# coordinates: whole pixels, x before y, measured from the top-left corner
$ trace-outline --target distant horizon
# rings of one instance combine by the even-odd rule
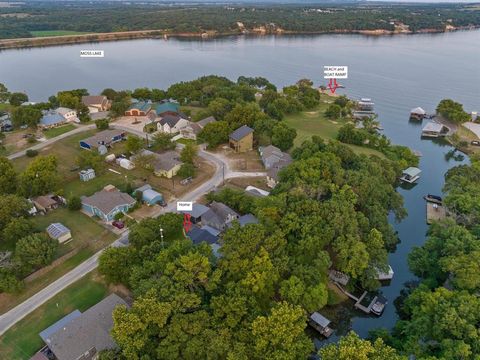
[[[348,3],[360,3],[364,2],[375,3],[408,3],[412,4],[416,3],[421,4],[443,4],[447,3],[452,4],[463,4],[467,3],[476,4],[480,4],[480,0],[263,0],[259,1],[253,0],[235,0],[231,1],[219,0],[150,0],[22,0],[14,0],[10,1],[6,0],[5,3],[15,3],[42,2],[117,2],[122,3],[129,2],[134,3],[138,2],[149,3],[163,3],[180,5],[183,4],[225,4],[234,5],[247,4],[252,5],[256,4],[260,5],[271,4],[302,4],[306,5],[311,4],[329,4],[333,3],[337,4]]]

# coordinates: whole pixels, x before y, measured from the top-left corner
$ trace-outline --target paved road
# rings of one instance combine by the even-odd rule
[[[104,250],[104,248],[90,258],[25,301],[4,314],[0,316],[0,335],[4,334],[9,328],[64,289],[95,269],[98,265],[98,259]],[[266,173],[239,172],[230,170],[229,164],[225,162],[223,157],[219,155],[211,153],[201,149],[198,155],[206,160],[211,162],[215,165],[216,169],[213,177],[188,193],[183,196],[181,200],[186,201],[196,201],[203,195],[218,186],[221,185],[224,179],[235,177],[252,176],[262,176]],[[38,145],[38,149],[53,143],[70,135],[86,130],[86,127],[82,127],[52,139],[48,144],[43,143]],[[110,246],[124,246],[128,245],[128,230]],[[165,212],[169,212],[176,211],[176,202],[170,202],[158,216]],[[126,128],[115,126],[113,127],[118,128],[143,136],[145,135]],[[10,155],[13,159],[19,157],[26,152],[25,151]]]
[[[60,140],[68,137],[72,135],[90,130],[96,128],[96,124],[92,124],[88,125],[82,125],[73,130],[70,131],[53,138],[49,139],[45,141],[32,146],[27,150],[39,150]],[[21,157],[25,155],[27,149],[20,151],[7,156],[8,159],[12,160]]]

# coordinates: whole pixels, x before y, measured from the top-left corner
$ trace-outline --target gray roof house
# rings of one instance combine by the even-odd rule
[[[125,137],[125,132],[121,130],[109,129],[110,130],[105,130],[98,133],[86,139],[80,140],[80,147],[89,150],[96,149],[103,145],[106,146],[110,146],[114,143],[123,140]]]
[[[88,197],[82,197],[81,201],[82,203],[82,210],[92,216],[97,216],[107,222],[114,220],[115,215],[120,212],[125,213],[136,204],[136,200],[128,194],[121,192],[112,185],[108,185],[102,190]]]
[[[202,215],[209,211],[208,207],[204,205],[196,203],[195,203],[193,204],[192,205],[192,211],[183,211],[183,213],[185,213],[190,214],[191,218],[191,222],[195,224],[201,221],[201,219]]]
[[[291,156],[287,153],[283,152],[278,148],[272,145],[267,146],[259,148],[259,152],[263,163],[266,169],[270,169],[272,167],[277,163],[281,161],[287,162],[291,162],[292,160]]]
[[[201,126],[202,128],[206,126],[208,124],[216,121],[215,117],[211,116],[208,117],[203,119],[195,123]]]
[[[106,298],[82,313],[76,310],[54,324],[40,333],[40,336],[51,351],[57,360],[75,360],[79,359],[86,360],[95,359],[100,351],[107,349],[112,349],[117,347],[110,334],[113,324],[112,312],[117,305],[127,305],[125,301],[115,294],[111,294]]]
[[[164,176],[168,178],[175,176],[179,169],[182,164],[180,160],[180,155],[175,151],[167,151],[160,154],[153,152],[149,150],[142,150],[140,153],[130,158],[135,163],[135,159],[139,156],[147,156],[152,158],[148,166],[151,167],[154,172],[157,176]]]
[[[270,188],[274,188],[277,184],[279,179],[278,175],[280,171],[281,170],[292,162],[291,158],[289,159],[283,159],[280,161],[275,163],[267,172],[267,184]]]
[[[241,216],[236,220],[240,225],[240,227],[243,227],[249,224],[258,224],[259,222],[257,218],[252,214],[247,214],[242,216]],[[227,227],[232,227],[235,222],[236,221],[234,221],[227,224]]]
[[[218,230],[224,230],[228,223],[240,217],[238,213],[237,213],[226,205],[222,203],[216,202],[215,201],[210,204],[210,209],[202,215],[202,224],[207,225],[214,228]]]

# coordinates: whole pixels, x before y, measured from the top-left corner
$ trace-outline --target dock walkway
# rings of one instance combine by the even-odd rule
[[[432,202],[428,202],[427,200],[426,206],[426,210],[427,224],[431,224],[432,222],[442,220],[446,218],[447,217],[447,213],[446,208],[442,205]]]

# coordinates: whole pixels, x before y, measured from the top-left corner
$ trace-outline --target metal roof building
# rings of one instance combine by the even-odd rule
[[[60,223],[53,223],[48,226],[46,230],[49,236],[53,239],[55,239],[62,243],[70,239],[71,237],[71,231],[67,227]]]

